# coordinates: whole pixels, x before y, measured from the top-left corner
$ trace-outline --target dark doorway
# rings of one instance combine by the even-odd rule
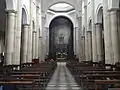
[[[71,60],[73,57],[73,23],[68,18],[61,16],[58,17],[54,19],[53,20],[50,25],[49,30],[49,58],[58,59],[64,59]]]

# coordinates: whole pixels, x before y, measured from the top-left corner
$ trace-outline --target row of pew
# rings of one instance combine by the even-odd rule
[[[120,90],[120,64],[115,65],[107,64],[102,64],[99,62],[83,61],[82,62],[68,61],[66,65],[67,67],[70,71],[74,77],[76,82],[77,82],[79,86],[83,88],[83,90]]]
[[[20,70],[13,70],[15,69],[11,67],[13,66],[9,66],[9,70],[8,67],[7,65],[7,69],[5,69],[3,74],[0,74],[0,86],[1,84],[0,90],[45,90],[45,89],[51,78],[56,68],[57,64],[56,62],[45,62],[41,63],[37,63],[39,64],[31,63],[22,64]]]

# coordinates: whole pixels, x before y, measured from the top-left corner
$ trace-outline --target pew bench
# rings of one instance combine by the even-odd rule
[[[13,79],[15,80],[10,79],[12,80],[6,80],[0,81],[0,85],[3,86],[4,89],[7,88],[11,89],[9,90],[39,90],[39,85],[40,84],[36,83],[36,81],[30,80],[24,80],[20,79],[22,80],[16,79],[17,80]],[[12,89],[11,88],[12,85]],[[34,89],[35,88],[37,89]],[[8,90],[9,89],[7,89],[7,90]]]
[[[54,72],[56,68],[57,64],[56,62],[46,62],[48,63],[44,62],[46,63],[41,63],[37,64],[33,63],[28,63],[22,64],[20,70],[14,70],[13,68],[18,66],[11,65],[2,67],[4,68],[3,73],[5,70],[5,73],[0,75],[0,85],[14,85],[18,88],[14,90],[43,90],[48,83],[52,76],[52,75]]]
[[[34,64],[31,66],[21,68],[21,70],[19,71],[12,72],[10,75],[17,78],[28,79],[38,79],[40,83],[39,83],[41,88],[45,88],[43,87],[47,86],[47,84],[52,76],[52,75],[54,72],[57,65],[56,63],[41,63],[39,64]]]
[[[96,63],[92,62],[86,61],[84,62],[78,63],[74,62],[76,63],[72,62],[71,64],[71,62],[67,62],[66,67],[67,65],[67,67],[73,75],[75,79],[75,80],[80,86],[85,88],[86,89],[92,90],[96,89],[94,87],[94,81],[97,80],[105,80],[109,79],[111,80],[116,79],[120,79],[119,76],[120,78],[120,72],[117,67],[117,70],[115,65],[107,64],[98,63],[94,62]]]
[[[105,89],[103,87],[100,87],[99,85],[111,85],[111,84],[118,84],[118,88],[117,87],[113,87],[113,88],[117,88],[115,90],[117,89],[120,90],[120,80],[96,80],[94,82],[95,83],[95,90]],[[119,89],[118,88],[119,88]]]
[[[85,87],[90,88],[94,86],[94,82],[93,84],[94,80],[107,80],[107,79],[111,80],[115,79],[119,79],[120,75],[120,74],[115,73],[113,74],[88,74],[81,76],[79,80],[81,81],[77,81],[83,86],[81,87]]]

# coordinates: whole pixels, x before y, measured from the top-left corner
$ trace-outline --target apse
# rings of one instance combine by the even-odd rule
[[[73,53],[73,23],[68,18],[61,16],[60,16],[56,18],[52,20],[52,21],[49,27],[49,57],[52,58],[57,59],[59,58],[62,59],[60,58],[65,59],[72,59]]]

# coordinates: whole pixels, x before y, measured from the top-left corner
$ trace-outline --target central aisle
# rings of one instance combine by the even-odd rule
[[[64,62],[58,62],[57,65],[58,65],[56,70],[51,79],[46,89],[47,90],[82,90],[80,88],[76,83],[73,77],[69,71],[66,67],[66,63]]]

